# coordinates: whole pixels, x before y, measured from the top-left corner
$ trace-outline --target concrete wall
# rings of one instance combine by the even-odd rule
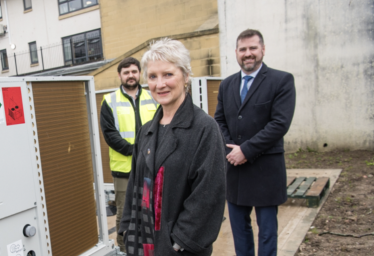
[[[196,36],[195,33],[190,33],[179,39],[186,47],[190,51],[192,72],[194,77],[207,76],[220,76],[219,40],[218,29],[209,33]],[[144,43],[134,50],[120,56],[110,63],[95,71],[90,74],[94,76],[96,90],[101,90],[117,88],[120,84],[117,71],[117,67],[119,63],[123,58],[131,56],[140,60],[147,49],[148,44]],[[142,78],[140,83],[146,83]]]
[[[0,24],[8,26],[8,32],[4,36],[0,37],[0,50],[7,49],[7,54],[11,55],[23,52],[29,51],[29,42],[36,41],[37,47],[51,45],[58,45],[62,43],[61,38],[67,36],[101,28],[99,5],[60,16],[59,17],[58,0],[32,0],[32,11],[24,11],[23,0],[7,0],[5,5],[4,0],[0,0],[3,17]],[[9,72],[3,73],[0,72],[0,76],[4,76],[15,75],[14,58],[9,58]],[[63,66],[62,48],[57,46],[53,54],[60,53],[60,54],[53,57],[60,58]],[[39,66],[33,66],[29,65],[30,70],[26,72],[34,72],[41,68],[41,61],[39,55]],[[13,51],[10,47],[11,42],[17,46]]]
[[[111,0],[109,1],[100,1],[103,42],[104,44],[104,54],[107,59],[115,58],[144,42],[152,38],[187,33],[198,30],[200,26],[210,19],[212,16],[217,15],[217,0],[145,0],[141,1],[135,0]]]
[[[258,29],[263,33],[266,49],[265,63],[270,67],[290,72],[295,76],[297,95],[297,102],[295,116],[290,130],[286,136],[286,150],[291,151],[308,147],[319,150],[348,149],[374,149],[374,2],[367,0],[323,0],[319,1],[309,0],[300,1],[294,0],[239,0],[235,1],[225,0],[218,0],[220,35],[221,71],[223,78],[240,70],[234,52],[236,39],[239,33],[248,28]]]

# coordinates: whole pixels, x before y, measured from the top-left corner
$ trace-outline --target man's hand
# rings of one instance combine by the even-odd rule
[[[248,161],[247,160],[241,150],[240,146],[233,144],[227,144],[225,145],[229,148],[232,148],[232,150],[226,157],[228,161],[229,162],[233,165],[235,166],[243,164]]]

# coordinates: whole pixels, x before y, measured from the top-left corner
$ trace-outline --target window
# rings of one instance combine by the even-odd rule
[[[25,11],[31,9],[32,9],[32,4],[31,0],[23,0],[24,5],[24,9]]]
[[[30,56],[31,64],[35,64],[38,63],[38,54],[37,49],[36,42],[32,42],[28,44],[30,45],[29,46]]]
[[[98,0],[58,0],[59,7],[59,11],[60,15],[61,15],[76,11],[98,4]]]
[[[1,1],[0,3],[0,19],[4,18],[2,16]]]
[[[89,62],[101,60],[103,59],[101,38],[101,34],[100,30],[89,31],[84,33],[62,38],[65,65],[74,65]]]
[[[1,60],[2,70],[7,70],[9,69],[8,60],[6,49],[2,50],[0,50],[0,54]]]

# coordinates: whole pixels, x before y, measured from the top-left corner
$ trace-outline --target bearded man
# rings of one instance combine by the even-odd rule
[[[277,231],[278,227],[277,218],[278,206],[287,200],[286,187],[286,174],[283,137],[289,129],[295,109],[295,88],[292,74],[267,67],[263,62],[265,51],[264,38],[258,30],[247,29],[238,36],[236,43],[236,58],[241,71],[225,79],[221,84],[219,90],[217,107],[215,117],[226,140],[227,178],[227,199],[230,219],[234,240],[236,256],[255,256],[255,249],[250,214],[254,207],[259,228],[258,245],[258,256],[277,256]]]
[[[131,165],[133,149],[136,135],[141,126],[152,119],[157,108],[157,104],[153,99],[150,92],[142,88],[139,83],[141,70],[139,61],[135,58],[129,57],[121,61],[117,68],[118,74],[121,84],[117,91],[104,95],[101,109],[100,124],[104,138],[109,147],[110,167],[114,183],[115,197],[115,201],[117,209],[116,224],[117,231],[118,230],[123,211],[128,180],[131,170]],[[117,242],[121,251],[125,252],[125,246],[123,241],[123,237],[118,235]]]

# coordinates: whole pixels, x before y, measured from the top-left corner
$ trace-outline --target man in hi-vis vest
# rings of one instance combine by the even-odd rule
[[[157,104],[153,99],[150,92],[141,88],[139,83],[141,70],[139,61],[134,58],[130,57],[121,61],[117,69],[119,78],[121,82],[120,88],[114,92],[105,95],[102,102],[100,123],[104,138],[109,147],[110,165],[114,182],[115,196],[115,200],[117,209],[116,228],[119,229],[119,223],[122,216],[128,180],[131,170],[132,153],[136,135],[141,126],[152,119],[157,108]],[[122,236],[117,236],[117,242],[121,250],[125,253],[125,248]]]

